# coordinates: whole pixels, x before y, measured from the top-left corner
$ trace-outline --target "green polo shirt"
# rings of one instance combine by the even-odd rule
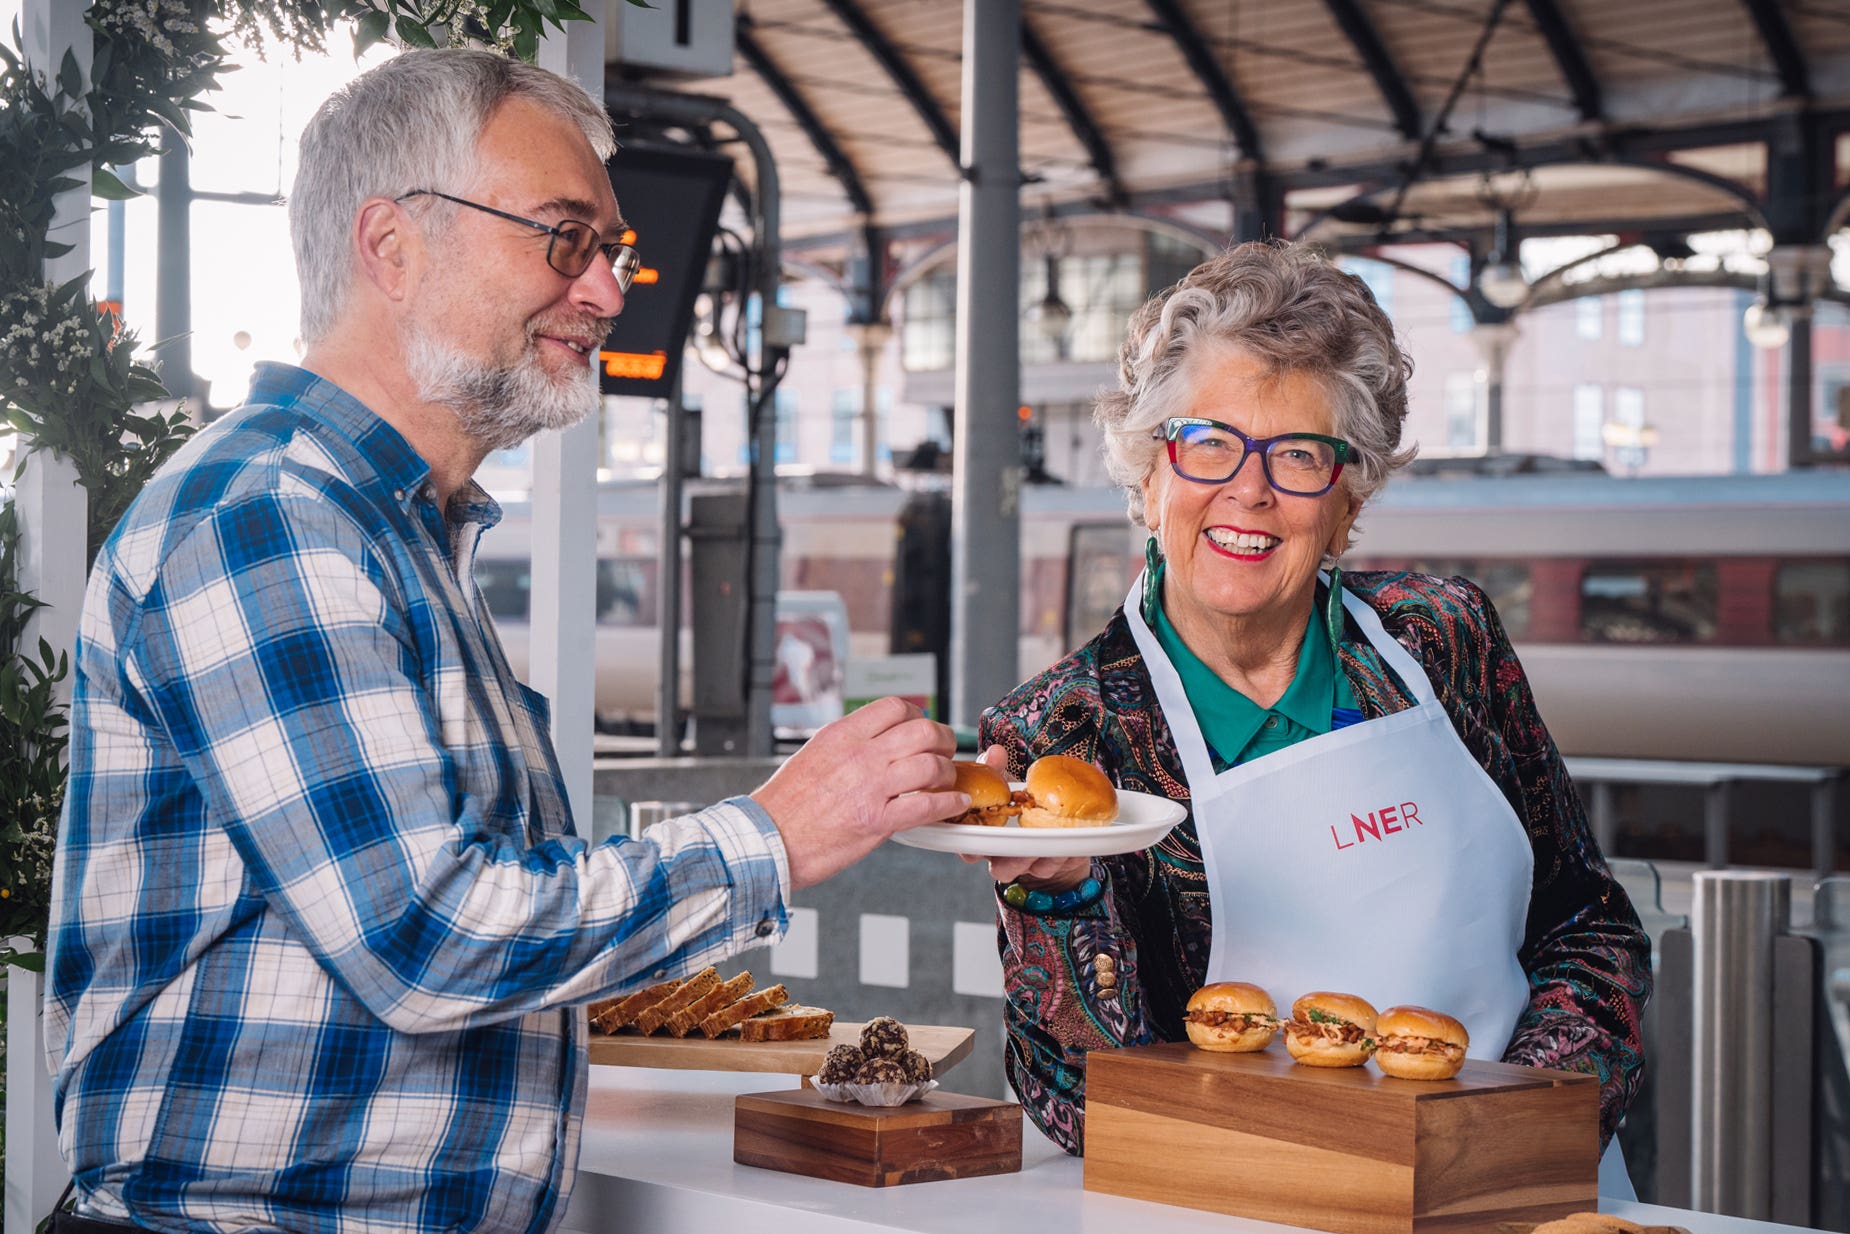
[[[1292,683],[1273,707],[1265,709],[1225,682],[1188,647],[1158,604],[1153,633],[1180,677],[1197,724],[1209,748],[1216,773],[1332,730],[1334,709],[1358,709],[1358,702],[1346,678],[1337,668],[1337,660],[1326,625],[1318,620],[1321,605],[1313,605]]]

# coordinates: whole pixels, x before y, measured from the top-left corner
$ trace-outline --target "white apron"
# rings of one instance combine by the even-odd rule
[[[1213,931],[1207,981],[1243,980],[1263,986],[1284,1009],[1310,989],[1355,993],[1378,1007],[1413,1003],[1442,1010],[1463,1022],[1470,1036],[1469,1058],[1500,1060],[1531,993],[1519,961],[1532,883],[1533,851],[1525,830],[1498,786],[1460,741],[1421,665],[1385,631],[1372,608],[1346,592],[1341,601],[1375,650],[1416,698],[1413,708],[1322,734],[1216,775],[1180,677],[1140,614],[1141,575],[1125,601],[1124,613],[1150,674],[1181,758],[1209,889]],[[1615,1139],[1601,1164],[1600,1194],[1635,1198]]]

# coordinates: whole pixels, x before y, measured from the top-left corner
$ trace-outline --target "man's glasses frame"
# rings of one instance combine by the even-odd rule
[[[1336,484],[1345,465],[1353,457],[1353,446],[1343,438],[1313,433],[1287,433],[1268,438],[1255,438],[1224,422],[1198,417],[1170,417],[1152,435],[1166,442],[1172,470],[1182,479],[1201,484],[1223,484],[1231,481],[1252,455],[1258,454],[1267,481],[1276,491],[1296,496],[1315,497],[1329,492]],[[1271,464],[1271,450],[1278,445],[1294,441],[1317,442],[1332,448],[1335,459],[1328,481],[1321,487],[1313,490],[1293,488],[1280,484],[1274,476]],[[1216,478],[1191,474],[1183,469],[1179,455],[1179,441],[1184,432],[1191,428],[1209,428],[1225,432],[1243,442],[1244,451],[1227,474]]]
[[[436,190],[418,189],[400,195],[399,202],[417,196],[430,196],[461,205],[546,233],[550,237],[546,260],[550,267],[567,278],[577,279],[589,268],[594,254],[603,251],[621,293],[627,294],[641,265],[640,252],[628,243],[604,243],[596,229],[581,220],[569,219],[551,225]],[[561,241],[565,242],[566,248],[561,252]]]

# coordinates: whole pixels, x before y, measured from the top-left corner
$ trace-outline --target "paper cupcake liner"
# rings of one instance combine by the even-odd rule
[[[847,1083],[841,1084],[815,1083],[816,1090],[829,1100],[840,1103],[854,1103],[874,1107],[890,1107],[903,1105],[939,1087],[935,1079],[920,1083]]]

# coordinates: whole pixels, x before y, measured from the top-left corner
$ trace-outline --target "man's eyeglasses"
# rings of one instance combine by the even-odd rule
[[[1341,438],[1309,433],[1290,433],[1258,440],[1227,424],[1204,418],[1177,417],[1167,419],[1153,436],[1167,441],[1172,470],[1184,479],[1203,484],[1221,484],[1232,480],[1252,453],[1258,453],[1268,482],[1279,492],[1302,496],[1320,496],[1334,487],[1345,463],[1353,456],[1353,446]]]
[[[642,263],[637,248],[625,243],[604,243],[596,230],[584,222],[568,219],[553,226],[435,190],[414,190],[402,195],[398,200],[421,196],[431,196],[472,208],[543,232],[551,236],[546,259],[549,266],[565,277],[575,279],[583,275],[597,253],[602,252],[622,293],[627,294]]]

